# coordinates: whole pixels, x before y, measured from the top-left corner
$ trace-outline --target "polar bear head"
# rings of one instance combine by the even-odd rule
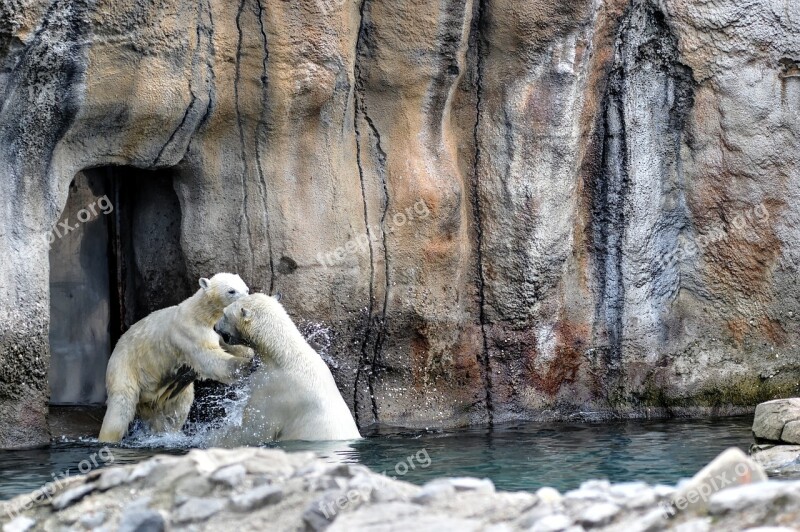
[[[223,308],[243,297],[249,295],[249,289],[239,275],[227,273],[218,273],[210,279],[202,278],[198,281],[205,297],[219,304],[219,308]]]
[[[223,316],[217,323],[214,329],[226,342],[232,344],[256,345],[272,342],[265,339],[273,340],[286,339],[286,329],[295,329],[283,306],[279,302],[280,296],[273,297],[262,293],[255,293],[238,300],[225,308]]]

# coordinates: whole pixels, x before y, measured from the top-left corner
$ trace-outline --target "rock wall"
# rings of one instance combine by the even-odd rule
[[[255,289],[282,292],[294,317],[330,328],[329,359],[341,388],[363,427],[375,421],[406,425],[443,426],[524,418],[726,412],[797,391],[799,203],[800,6],[788,0],[724,4],[693,0],[505,0],[382,2],[367,0],[120,2],[109,0],[0,1],[0,168],[6,184],[0,206],[0,447],[45,442],[49,321],[47,248],[40,243],[62,214],[71,180],[83,169],[120,165],[146,170],[169,169],[179,202],[186,283],[221,270],[236,271]]]

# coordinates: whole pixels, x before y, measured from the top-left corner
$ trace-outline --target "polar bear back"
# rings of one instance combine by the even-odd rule
[[[270,367],[263,365],[250,379],[251,394],[243,416],[243,426],[254,433],[247,443],[254,445],[264,442],[264,436],[273,441],[288,440],[340,440],[359,439],[360,435],[348,408],[338,391],[332,377],[324,384],[307,380],[305,376],[274,366]]]

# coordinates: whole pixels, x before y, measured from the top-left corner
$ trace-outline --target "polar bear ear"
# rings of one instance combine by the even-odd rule
[[[282,293],[279,292],[273,295],[273,296],[276,300],[276,301],[280,302],[282,299],[283,298]]]
[[[200,278],[199,283],[200,287],[207,291],[208,287],[209,289],[210,283],[209,279],[205,278]]]
[[[252,312],[247,309],[248,308],[242,307],[241,310],[241,319],[245,322],[249,322],[252,316]]]

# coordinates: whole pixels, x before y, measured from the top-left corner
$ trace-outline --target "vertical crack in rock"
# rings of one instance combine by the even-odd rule
[[[438,46],[436,51],[438,67],[438,71],[434,77],[431,86],[428,91],[426,117],[433,138],[437,139],[441,138],[445,113],[449,106],[453,91],[456,86],[456,81],[462,73],[459,63],[459,53],[461,49],[463,36],[463,27],[466,11],[469,6],[468,2],[460,3],[446,3],[439,23],[440,27],[436,39]]]
[[[628,165],[626,132],[622,106],[624,102],[623,74],[619,68],[615,68],[610,75],[603,113],[603,141],[600,179],[595,180],[593,194],[593,213],[595,232],[595,248],[598,252],[598,276],[602,309],[602,315],[605,319],[609,344],[605,362],[612,375],[618,371],[621,361],[625,287],[623,282],[622,261],[625,226],[625,199],[627,195],[629,178],[627,172]]]
[[[374,381],[376,364],[380,358],[386,334],[386,325],[388,302],[390,286],[390,275],[389,256],[385,223],[390,199],[386,179],[386,155],[381,146],[381,138],[375,125],[368,115],[365,103],[362,98],[362,113],[376,140],[376,148],[378,155],[378,169],[384,194],[384,198],[380,221],[382,243],[384,254],[384,278],[385,284],[381,311],[380,324],[375,342],[374,350],[371,362],[371,368],[369,378]],[[378,417],[377,404],[373,399],[373,414],[377,423]]]
[[[361,157],[361,133],[358,125],[359,115],[358,106],[355,107],[354,114],[356,141],[356,158],[359,174],[362,197],[365,228],[369,244],[370,275],[369,286],[369,299],[364,334],[361,344],[359,361],[354,388],[354,410],[357,423],[360,423],[359,402],[359,385],[364,376],[365,370],[371,363],[367,350],[371,329],[372,318],[374,310],[374,289],[375,277],[374,252],[371,231],[368,220],[368,212],[364,179],[364,172]],[[373,414],[377,422],[377,408],[374,395],[374,388],[372,379],[368,377],[367,382],[369,394],[371,398]],[[370,371],[375,370],[371,366]],[[354,98],[356,98],[354,90]]]
[[[356,140],[356,158],[359,174],[362,197],[365,228],[369,244],[370,275],[369,288],[369,298],[364,335],[361,345],[360,354],[354,389],[354,409],[357,423],[360,423],[359,404],[359,385],[364,376],[365,369],[371,364],[367,350],[371,329],[372,318],[374,310],[374,291],[375,275],[374,250],[371,231],[368,219],[368,210],[361,150],[361,134],[359,124],[359,109],[357,103],[354,112],[354,120]],[[372,379],[367,378],[368,391],[371,398],[373,415],[377,412]],[[358,101],[357,91],[354,90],[354,99]],[[360,69],[355,61],[355,70]]]
[[[618,30],[613,61],[609,75],[603,103],[600,165],[590,187],[592,200],[592,235],[600,297],[596,311],[598,322],[603,323],[609,340],[604,362],[607,369],[606,390],[609,400],[620,391],[624,346],[627,342],[625,328],[627,314],[640,315],[639,330],[652,330],[646,318],[659,312],[677,292],[680,284],[679,266],[662,260],[677,246],[679,234],[686,223],[686,209],[680,163],[680,145],[686,116],[693,105],[693,81],[691,70],[679,62],[678,44],[662,12],[649,0],[635,0],[628,8]],[[662,326],[664,322],[656,322],[652,327]]]
[[[194,109],[198,97],[195,95],[191,85],[191,78],[190,76],[189,85],[189,89],[191,96],[189,105],[187,107],[179,124],[159,151],[150,166],[156,167],[162,164],[162,159],[167,148],[172,146],[176,137],[184,128],[191,113]]]
[[[208,100],[206,108],[202,117],[198,125],[198,130],[205,124],[210,114],[213,109],[216,96],[216,75],[214,69],[214,63],[215,52],[213,38],[214,40],[214,28],[213,9],[210,2],[212,0],[206,0],[206,10],[208,17],[208,25],[204,27],[207,41],[207,46],[205,59],[206,65],[206,72],[207,96]]]
[[[385,222],[388,211],[389,195],[386,179],[386,154],[382,147],[380,133],[367,111],[364,75],[361,68],[360,59],[368,45],[367,0],[362,0],[360,8],[360,21],[354,60],[354,74],[355,78],[354,97],[355,105],[354,116],[357,147],[357,158],[364,204],[364,215],[370,250],[370,286],[369,295],[370,299],[367,320],[367,327],[361,349],[361,358],[356,378],[354,408],[358,418],[358,385],[368,364],[369,368],[366,376],[374,421],[378,422],[378,408],[374,393],[376,371],[386,333],[386,320],[390,282],[389,271],[389,256],[385,226]],[[359,116],[363,117],[375,142],[375,148],[377,155],[377,168],[384,195],[380,223],[382,243],[384,254],[384,278],[385,284],[379,326],[370,358],[368,351],[368,344],[372,326],[374,308],[375,278],[373,241],[368,219],[361,141],[362,137],[359,125]]]
[[[374,294],[375,274],[374,251],[372,233],[369,222],[367,199],[364,178],[364,171],[362,163],[361,144],[362,140],[359,121],[361,102],[361,91],[358,86],[361,78],[361,73],[358,58],[359,43],[363,30],[364,20],[363,13],[366,0],[362,0],[360,8],[360,21],[359,30],[354,57],[354,79],[356,85],[353,92],[354,104],[354,129],[356,137],[356,159],[359,175],[362,198],[365,229],[369,245],[370,274],[369,287],[369,299],[363,340],[361,344],[358,367],[355,380],[353,404],[357,424],[360,424],[360,403],[359,399],[360,383],[364,377],[365,371],[371,362],[367,351],[367,347],[371,332],[371,327],[374,309]],[[377,411],[372,378],[367,377],[368,392],[371,399],[372,410],[374,417]]]
[[[246,273],[251,274],[254,270],[254,252],[252,248],[252,230],[247,209],[248,205],[247,179],[248,169],[245,138],[240,107],[239,87],[241,72],[241,59],[243,40],[243,33],[241,23],[241,18],[247,0],[241,0],[235,21],[238,34],[236,53],[235,75],[234,80],[234,95],[237,125],[239,134],[242,165],[241,189],[242,193],[242,218],[246,227],[247,235],[247,246],[250,251],[250,266]],[[241,251],[236,245],[237,257],[237,262],[241,264]]]
[[[472,186],[473,190],[473,213],[475,220],[476,238],[477,285],[479,300],[479,317],[482,340],[482,350],[480,362],[483,368],[485,392],[485,400],[488,419],[490,426],[494,421],[494,412],[492,398],[492,388],[491,365],[487,332],[487,326],[485,292],[485,274],[483,260],[483,234],[482,211],[479,183],[479,170],[482,157],[482,152],[480,140],[481,110],[483,102],[483,62],[485,50],[485,45],[483,32],[485,21],[485,5],[484,0],[479,0],[477,6],[478,13],[474,23],[473,31],[475,42],[476,57],[474,82],[476,95],[476,116],[473,134],[475,146],[475,156],[473,166]]]
[[[188,89],[191,96],[190,101],[181,120],[150,165],[154,167],[174,165],[184,158],[189,149],[192,137],[205,121],[210,110],[211,103],[210,96],[202,115],[196,116],[200,109],[196,108],[200,101],[195,89],[195,77],[199,75],[202,53],[208,54],[208,49],[203,50],[203,35],[208,36],[208,30],[204,31],[203,13],[204,13],[203,1],[201,0],[197,3],[196,24],[196,44],[192,55],[191,68],[188,79]],[[169,153],[180,146],[185,146],[179,157],[174,153]],[[205,62],[206,70],[210,69],[207,56]],[[207,71],[204,82],[209,83]]]
[[[269,293],[272,294],[274,290],[275,274],[271,235],[267,194],[268,189],[263,171],[261,157],[261,144],[262,138],[266,138],[265,130],[267,121],[268,83],[268,68],[269,56],[267,35],[264,26],[264,11],[262,0],[257,0],[257,14],[263,45],[263,58],[262,63],[263,69],[261,78],[262,88],[262,98],[261,115],[256,128],[256,162],[260,183],[259,191],[261,196],[263,207],[264,228],[266,236],[269,267],[270,274]]]

